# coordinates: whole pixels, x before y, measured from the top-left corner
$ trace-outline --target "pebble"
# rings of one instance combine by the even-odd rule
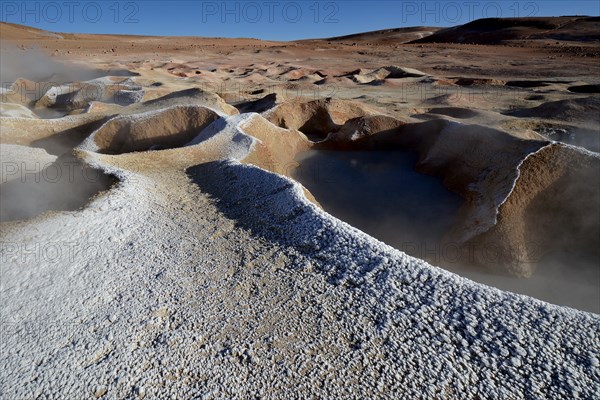
[[[105,395],[108,391],[107,387],[103,385],[97,385],[94,391],[94,396],[97,398],[99,398]]]

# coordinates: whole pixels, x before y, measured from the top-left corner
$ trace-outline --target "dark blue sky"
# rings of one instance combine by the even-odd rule
[[[59,32],[102,33],[117,33],[151,35],[178,35],[224,37],[251,37],[275,40],[288,40],[319,37],[327,37],[387,28],[424,25],[429,26],[453,26],[479,18],[492,17],[583,15],[600,15],[600,0],[494,1],[462,0],[451,1],[356,1],[352,0],[334,1],[297,0],[293,1],[266,0],[262,1],[96,1],[74,0],[40,1],[16,1],[4,0],[1,5],[1,20]]]

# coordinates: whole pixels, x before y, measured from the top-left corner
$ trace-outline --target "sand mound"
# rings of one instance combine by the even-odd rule
[[[231,82],[237,82],[231,86],[239,85],[239,82],[242,78],[244,85],[254,84],[255,85],[266,85],[271,84],[275,81],[261,74],[256,72],[251,72],[253,73],[246,74],[240,77],[236,77],[224,78],[223,82]],[[286,80],[285,78],[282,80]]]
[[[211,108],[228,115],[238,114],[238,112],[236,108],[228,104],[220,97],[216,94],[205,91],[199,88],[191,88],[170,93],[158,98],[146,101],[139,104],[133,105],[128,109],[136,112],[140,112],[151,109],[156,110],[176,105],[199,105]]]
[[[411,68],[393,66],[389,66],[385,67],[382,67],[365,74],[360,73],[354,74],[351,77],[355,82],[363,84],[370,84],[380,82],[382,82],[387,79],[417,78],[421,78],[429,75],[425,73]]]
[[[39,83],[24,78],[20,78],[7,88],[4,87],[0,88],[0,96],[2,102],[13,103],[29,106],[40,98],[50,87],[50,82]]]
[[[268,111],[264,114],[265,118],[279,127],[298,130],[302,132],[311,140],[318,141],[326,138],[328,134],[339,130],[344,123],[350,119],[362,116],[378,114],[378,112],[370,107],[356,102],[328,98],[306,102],[300,99],[285,102]]]
[[[372,116],[359,117],[348,120],[342,127],[340,130],[331,133],[327,136],[326,141],[327,145],[339,145],[344,146],[344,144],[362,139],[368,136],[388,131],[396,130],[404,124],[403,122],[392,117],[380,115]]]
[[[438,107],[434,108],[428,109],[428,113],[434,114],[445,115],[455,118],[460,119],[466,119],[473,118],[479,115],[478,112],[471,109],[462,108],[458,107]]]
[[[51,154],[60,155],[71,149],[85,139],[84,138],[108,119],[104,114],[98,114],[85,114],[69,116],[53,119],[37,119],[33,125],[31,118],[0,117],[0,141],[4,144],[9,144],[30,145],[43,148]]]
[[[520,110],[510,113],[511,116],[522,117],[541,118],[563,122],[576,122],[580,124],[591,124],[596,127],[600,122],[600,98],[594,97],[570,99],[548,102],[544,103],[536,107],[528,109]]]
[[[555,141],[584,148],[591,151],[600,152],[600,137],[597,130],[592,128],[590,123],[585,121],[579,121],[572,123],[564,123],[556,121],[528,118],[515,118],[509,117],[502,122],[500,126],[505,130],[512,132],[519,132],[522,138]]]
[[[297,79],[291,81],[303,83],[314,83],[318,82],[322,83],[324,77],[320,75],[315,73],[316,74],[309,74]]]
[[[2,117],[0,128],[0,138],[3,143],[9,143],[42,147],[52,154],[60,155],[78,145],[95,130],[118,112],[124,116],[149,112],[155,112],[178,105],[195,105],[200,108],[204,106],[212,108],[225,114],[237,114],[238,110],[227,104],[218,95],[207,92],[197,88],[193,88],[171,93],[159,98],[141,103],[132,104],[126,107],[115,108],[112,103],[92,102],[88,104],[87,113],[51,119],[41,119],[34,126],[29,118]],[[77,97],[80,89],[68,93]],[[179,126],[187,125],[185,121],[178,121]],[[182,142],[192,139],[184,135]]]
[[[453,83],[460,86],[473,86],[490,85],[501,86],[507,84],[503,81],[498,79],[484,78],[476,78],[461,77],[457,78],[449,78],[445,80],[448,82]]]
[[[276,105],[277,100],[277,96],[274,92],[259,99],[244,102],[234,105],[240,113],[245,113],[252,112],[261,113],[268,110],[272,108]]]
[[[334,87],[343,86],[343,85],[347,85],[351,78],[347,77],[328,77],[320,79],[314,82],[315,85],[330,85]]]
[[[397,79],[411,77],[424,77],[429,75],[423,72],[412,68],[393,66],[386,66],[388,67],[383,67],[373,72],[378,75],[388,73],[383,77],[386,79]]]
[[[161,148],[155,147],[149,151],[138,151],[115,154],[104,152],[99,152],[94,142],[94,135],[90,136],[84,143],[75,149],[76,155],[91,165],[103,165],[108,167],[110,172],[117,174],[124,171],[140,175],[155,174],[159,175],[166,170],[174,170],[179,171],[202,162],[208,162],[223,159],[231,159],[242,160],[250,155],[258,143],[256,139],[245,133],[241,126],[259,114],[238,114],[230,116],[220,116],[201,130],[192,134],[192,140],[180,144],[184,139],[180,136],[176,138],[180,147]],[[165,109],[156,112],[170,112],[173,110]],[[186,106],[173,106],[177,108]],[[144,113],[148,115],[153,113]]]
[[[600,156],[577,148],[559,144],[554,144],[545,147],[525,159],[519,168],[519,176],[511,193],[499,208],[498,222],[494,227],[474,240],[474,248],[485,250],[476,254],[480,263],[493,268],[499,264],[513,274],[519,276],[530,276],[534,271],[538,262],[544,255],[554,252],[568,251],[572,252],[583,251],[598,254],[600,250],[600,188],[597,183],[600,179]]]
[[[344,72],[337,75],[334,75],[334,77],[345,77],[350,78],[355,75],[360,75],[368,73],[363,69],[362,68],[358,68],[349,72]]]
[[[28,119],[36,119],[39,117],[33,113],[30,109],[20,104],[12,103],[8,103],[0,102],[0,116],[5,117],[12,117]]]
[[[178,105],[163,109],[125,116],[118,116],[111,119],[94,132],[90,136],[82,145],[82,149],[108,154],[117,154],[140,151],[155,150],[183,146],[195,137],[207,126],[220,117],[218,113],[206,107],[192,105],[186,106]]]
[[[163,66],[162,68],[167,70],[169,74],[180,77],[192,77],[197,76],[203,74],[199,69],[182,64],[168,63]]]
[[[114,95],[114,99],[116,104],[121,105],[126,105],[138,103],[142,101],[144,97],[144,91],[140,88],[124,88],[126,89],[117,90]]]
[[[257,113],[246,113],[237,115],[220,117],[216,119],[194,135],[193,139],[179,147],[163,149],[159,151],[133,152],[121,153],[116,157],[105,151],[94,150],[95,133],[76,150],[82,158],[92,164],[109,164],[120,170],[125,169],[139,173],[148,173],[148,171],[159,171],[167,167],[177,169],[187,168],[200,162],[207,162],[223,159],[234,159],[261,167],[266,170],[290,176],[297,166],[296,155],[308,149],[312,144],[301,132],[277,127]],[[318,204],[309,191],[304,194],[316,204]],[[139,116],[131,116],[137,120]]]
[[[537,88],[546,87],[550,86],[553,83],[548,81],[532,80],[520,80],[516,81],[508,81],[504,84],[507,86],[517,87],[522,88]]]
[[[115,83],[108,77],[104,78],[85,82],[75,82],[60,86],[55,86],[49,89],[36,103],[36,108],[48,107],[68,109],[69,110],[82,108],[88,106],[91,101],[99,101],[123,105],[127,105],[139,102],[143,99],[144,93],[143,88],[125,83]]]
[[[106,103],[99,101],[91,101],[88,105],[83,111],[85,113],[97,113],[105,115],[113,114],[117,114],[123,112],[123,107],[119,105],[112,103]]]
[[[290,80],[297,80],[307,75],[310,75],[308,71],[302,68],[294,67],[293,67],[288,70],[280,74],[279,73],[279,78],[282,79],[289,81]]]
[[[244,133],[258,139],[258,143],[254,147],[252,152],[242,161],[253,164],[270,171],[290,176],[293,170],[298,164],[295,160],[296,155],[303,151],[307,150],[311,145],[310,141],[299,131],[281,128],[273,124],[260,115],[255,115],[240,126]]]

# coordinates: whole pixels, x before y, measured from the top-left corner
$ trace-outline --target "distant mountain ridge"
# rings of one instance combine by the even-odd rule
[[[600,41],[600,16],[562,16],[557,17],[497,18],[478,19],[468,23],[448,28],[420,26],[400,28],[393,28],[326,38],[299,40],[295,42],[319,41],[391,44],[397,44],[408,43],[412,44],[423,43],[456,43],[493,45],[526,40],[553,40],[581,42],[591,42]],[[80,37],[91,36],[100,36],[92,34],[66,34],[47,31],[32,27],[10,23],[0,22],[1,40],[29,39],[55,37],[59,39],[74,36]],[[107,36],[137,37],[135,35],[123,35],[116,34]]]
[[[366,41],[375,42],[385,42],[387,41],[402,42],[402,43],[422,38],[430,35],[444,28],[437,27],[415,26],[417,27],[397,28],[386,29],[359,33],[351,34],[323,39],[321,40],[334,41],[353,41],[362,42]]]
[[[556,40],[586,42],[595,41],[600,41],[600,17],[576,16],[569,17],[545,17],[523,18],[489,18],[476,20],[460,26],[439,30],[431,35],[414,40],[410,43],[459,43],[482,44],[500,44],[511,41],[528,40]]]

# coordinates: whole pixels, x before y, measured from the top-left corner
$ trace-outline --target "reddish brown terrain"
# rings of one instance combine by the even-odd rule
[[[2,91],[0,137],[3,161],[0,207],[3,242],[67,240],[71,237],[90,237],[110,251],[82,264],[50,264],[46,273],[19,274],[26,266],[15,256],[8,262],[6,292],[15,299],[8,313],[16,317],[45,310],[61,321],[61,307],[46,309],[63,296],[72,311],[72,320],[91,321],[88,330],[108,334],[110,324],[128,324],[92,353],[83,350],[100,342],[81,338],[65,345],[59,332],[48,346],[53,355],[40,350],[40,360],[32,361],[11,352],[21,368],[0,377],[16,393],[35,394],[35,375],[53,382],[52,370],[61,364],[86,366],[73,373],[80,382],[97,382],[86,390],[97,398],[109,393],[119,398],[161,393],[163,379],[178,382],[172,396],[191,396],[214,377],[201,372],[216,368],[232,387],[245,388],[242,375],[258,386],[247,392],[258,397],[263,389],[274,399],[286,391],[279,386],[267,388],[253,380],[256,375],[230,374],[228,368],[246,373],[254,365],[265,380],[272,366],[292,365],[287,372],[276,371],[277,385],[297,386],[302,398],[322,397],[334,370],[350,374],[333,378],[336,397],[345,397],[348,382],[369,382],[388,394],[401,381],[388,372],[399,370],[407,378],[418,364],[434,365],[440,346],[450,345],[448,363],[456,368],[446,387],[430,370],[402,384],[410,397],[426,386],[437,387],[431,398],[577,398],[598,393],[597,337],[582,337],[598,327],[597,317],[488,288],[428,266],[423,260],[477,281],[598,314],[600,242],[600,21],[597,16],[479,20],[449,29],[425,27],[390,29],[331,38],[280,42],[248,39],[80,34],[53,32],[0,22]],[[368,186],[369,175],[431,179],[439,190],[416,200],[417,206],[448,198],[453,214],[444,220],[425,211],[417,231],[436,231],[436,249],[425,254],[408,249],[399,238],[411,229],[391,217],[398,211],[387,200],[417,191],[417,187],[395,183]],[[546,377],[524,354],[553,339],[562,344],[535,358],[555,371],[564,364],[578,371],[571,386]],[[526,344],[510,351],[493,343],[495,333],[516,327]],[[54,168],[74,167],[78,173],[95,174],[96,179],[71,181],[42,179]],[[362,180],[323,179],[341,163]],[[320,177],[307,179],[301,168],[314,156],[326,158],[315,170]],[[122,381],[97,380],[109,368],[127,364]],[[42,297],[26,279],[61,283]],[[550,337],[556,322],[574,339],[573,347]],[[166,348],[182,353],[164,361],[170,368],[165,378],[156,356]],[[315,355],[323,353],[329,366],[315,378]],[[259,326],[278,326],[278,335],[248,327],[260,320]],[[484,347],[463,357],[462,342]],[[196,299],[189,316],[173,310]],[[379,192],[371,204],[358,203],[370,191]],[[460,388],[478,386],[480,395],[466,396]],[[111,310],[117,300],[127,303],[123,315]],[[461,257],[441,257],[439,248],[452,249]],[[532,375],[540,381],[528,388],[518,386]],[[25,376],[29,379],[22,392],[13,384]],[[365,356],[363,362],[346,353],[347,347]],[[83,281],[98,283],[97,288],[82,289]],[[28,177],[27,172],[40,165],[47,167]],[[295,272],[307,280],[296,287]],[[284,364],[295,356],[307,362]],[[34,375],[21,371],[38,364]],[[569,353],[575,346],[583,352],[578,357]],[[391,216],[375,220],[370,212]],[[340,190],[334,203],[327,194]],[[413,245],[425,236],[410,236]],[[153,380],[139,380],[148,371]],[[420,359],[409,359],[414,348]],[[364,312],[363,304],[378,304]]]

